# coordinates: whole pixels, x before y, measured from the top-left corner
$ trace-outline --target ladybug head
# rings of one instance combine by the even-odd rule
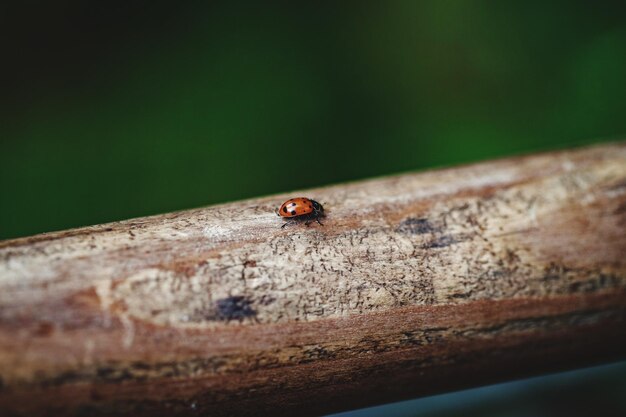
[[[324,210],[323,206],[321,204],[314,200],[311,200],[313,207],[314,211],[319,214],[323,214]]]

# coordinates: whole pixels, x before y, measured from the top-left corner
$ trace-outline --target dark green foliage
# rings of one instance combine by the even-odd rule
[[[585,1],[529,2],[506,3],[473,1],[445,2],[431,1],[315,3],[272,5],[252,2],[246,6],[199,2],[88,3],[71,1],[30,5],[1,6],[0,23],[5,31],[1,73],[6,86],[0,97],[0,239],[103,222],[368,177],[613,139],[626,132],[626,22],[624,8],[617,2],[600,6]]]

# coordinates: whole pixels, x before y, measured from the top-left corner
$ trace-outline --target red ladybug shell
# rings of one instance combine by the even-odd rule
[[[295,217],[310,214],[315,211],[313,201],[308,198],[304,197],[300,197],[296,198],[293,198],[286,201],[280,207],[278,212],[281,217]]]

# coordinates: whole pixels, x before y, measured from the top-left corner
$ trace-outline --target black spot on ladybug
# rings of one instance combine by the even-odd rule
[[[291,213],[291,215],[296,215],[296,212],[297,211],[293,210],[289,213]]]
[[[283,212],[287,213],[287,211],[288,211],[286,206],[283,207]]]
[[[217,315],[217,319],[223,321],[238,320],[242,320],[246,318],[256,316],[256,311],[251,307],[252,301],[243,296],[233,296],[221,299],[216,301]]]
[[[295,208],[296,204],[295,201],[294,203],[293,201],[290,205],[290,206],[294,206]]]

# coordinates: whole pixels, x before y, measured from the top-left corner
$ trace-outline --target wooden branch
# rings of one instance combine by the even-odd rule
[[[196,415],[315,415],[626,357],[626,142],[415,174],[409,174],[0,242],[0,415]],[[298,224],[281,229],[282,221],[273,211],[287,197],[307,195],[323,203],[327,211],[324,226]]]

